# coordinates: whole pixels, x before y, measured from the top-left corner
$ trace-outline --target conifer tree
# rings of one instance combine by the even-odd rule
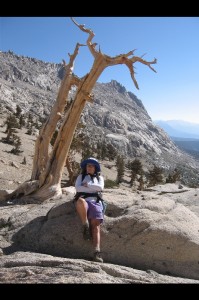
[[[20,118],[22,110],[18,104],[17,103],[15,116],[18,118]]]
[[[153,186],[157,184],[158,183],[162,183],[163,181],[163,169],[154,165],[153,169],[149,172],[149,186]]]
[[[116,159],[117,176],[116,182],[118,183],[118,184],[122,182],[124,174],[124,160],[122,156],[120,155],[118,155]]]
[[[20,137],[19,137],[15,135],[14,148],[12,148],[12,150],[10,152],[16,155],[20,155],[18,154],[22,152],[24,151],[21,151],[20,146],[21,148],[21,141]]]
[[[142,164],[139,159],[135,159],[134,161],[130,162],[131,177],[130,184],[133,185],[133,183],[135,180],[137,175],[139,174],[139,175],[143,173]]]
[[[174,183],[179,180],[180,180],[181,175],[180,177],[180,172],[176,167],[172,173],[169,173],[168,177],[166,179],[166,183]]]
[[[15,115],[10,114],[6,119],[4,125],[5,123],[6,127],[5,133],[8,133],[11,128],[13,129],[15,128],[19,128],[19,124],[17,119]]]
[[[25,126],[25,120],[24,115],[21,114],[19,118],[19,127],[20,129]]]
[[[139,184],[138,188],[139,190],[143,190],[144,188],[144,181],[143,174],[141,174],[139,179],[138,180]]]

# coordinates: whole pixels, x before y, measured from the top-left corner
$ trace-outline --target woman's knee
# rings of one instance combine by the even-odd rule
[[[91,219],[91,226],[94,227],[98,227],[99,226],[100,228],[100,223],[101,225],[100,220],[96,219]]]
[[[87,203],[86,203],[85,199],[84,199],[80,197],[80,199],[79,197],[77,201],[76,202],[76,207],[83,207],[81,206],[86,207]]]

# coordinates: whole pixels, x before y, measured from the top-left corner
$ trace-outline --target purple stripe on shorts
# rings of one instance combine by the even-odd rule
[[[88,215],[88,219],[100,219],[102,224],[104,218],[102,210],[103,208],[102,209],[102,204],[100,202],[96,202],[86,201],[88,206],[87,215]]]

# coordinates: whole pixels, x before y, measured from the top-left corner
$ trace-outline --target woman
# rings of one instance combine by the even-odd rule
[[[92,238],[94,249],[94,255],[93,260],[99,262],[103,262],[100,251],[100,225],[103,221],[104,216],[102,204],[97,194],[102,191],[104,187],[104,180],[100,173],[101,170],[99,162],[94,158],[91,157],[81,162],[81,166],[82,170],[81,174],[77,177],[75,185],[77,195],[75,203],[77,212],[81,220],[83,227],[83,236],[85,240],[90,240],[92,236]]]

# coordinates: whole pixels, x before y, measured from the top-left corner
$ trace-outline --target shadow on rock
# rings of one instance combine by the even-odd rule
[[[52,207],[45,216],[35,218],[18,231],[12,235],[12,239],[13,243],[11,247],[4,248],[4,253],[9,254],[15,251],[27,251],[43,253],[58,256],[72,258],[77,258],[90,259],[92,256],[92,241],[84,241],[82,234],[82,226],[79,218],[77,215],[74,205],[72,201],[68,201],[60,204],[60,202]]]
[[[110,203],[108,203],[108,206],[107,206],[105,215],[109,216],[107,217],[115,218],[119,217],[126,213],[126,209],[119,207],[117,205]]]
[[[46,220],[47,220],[46,216],[42,217],[38,217],[28,223],[18,231],[12,236],[12,245],[3,249],[3,253],[7,255],[17,251],[32,251],[37,252],[39,251],[38,242],[38,234]]]

